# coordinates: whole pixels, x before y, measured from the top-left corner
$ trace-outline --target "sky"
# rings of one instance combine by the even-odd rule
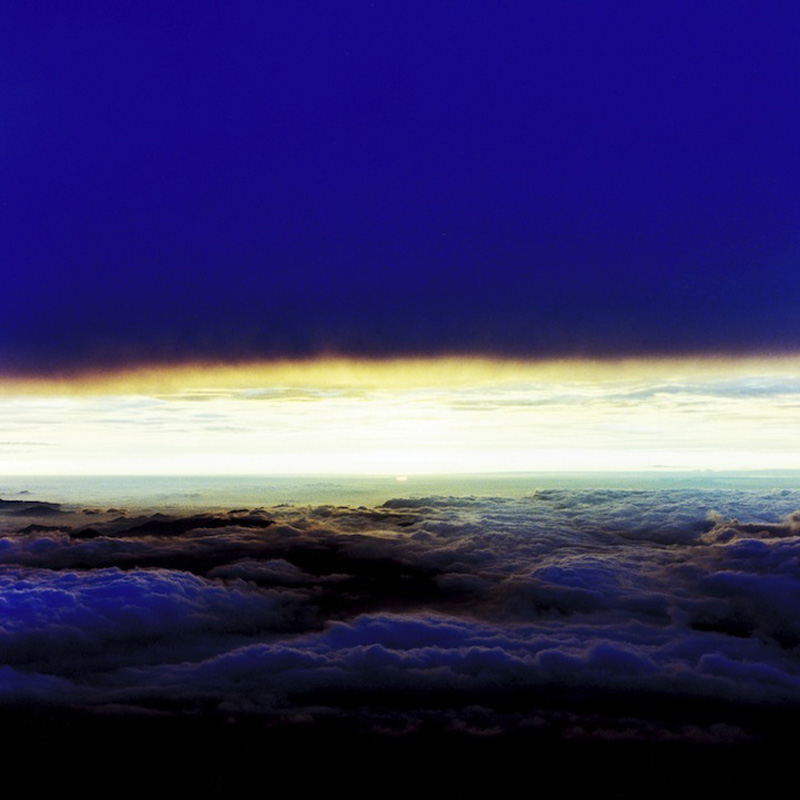
[[[0,475],[370,475],[397,478],[425,475],[526,472],[738,471],[800,469],[796,443],[800,438],[800,359],[757,359],[730,361],[535,362],[432,360],[385,362],[322,361],[219,368],[128,372],[82,381],[10,381],[0,392]]]
[[[361,2],[12,2],[0,9],[0,95],[3,99],[0,332],[1,473],[293,472],[416,473],[545,469],[800,468],[791,447],[796,425],[800,227],[799,8],[791,2]]]
[[[798,78],[800,9],[792,2],[388,2],[51,2],[10,1],[0,11],[3,213],[0,222],[5,285],[0,300],[0,369],[7,374],[44,374],[190,360],[236,361],[317,356],[414,356],[463,354],[520,357],[603,357],[796,351],[800,190]]]

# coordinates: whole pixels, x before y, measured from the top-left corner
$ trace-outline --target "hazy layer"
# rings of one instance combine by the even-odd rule
[[[81,376],[61,382],[9,381],[0,403],[0,475],[189,475],[307,475],[322,474],[387,476],[546,471],[718,470],[799,469],[800,462],[794,442],[800,440],[800,363],[797,359],[695,360],[524,363],[509,361],[453,359],[367,362],[327,361],[242,365],[236,367],[194,366]]]

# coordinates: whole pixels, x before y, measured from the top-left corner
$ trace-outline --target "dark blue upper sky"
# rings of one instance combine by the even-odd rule
[[[1,182],[0,370],[36,372],[161,360],[351,354],[492,353],[521,356],[800,351],[800,6],[799,2],[428,1],[296,0],[79,2],[9,0],[0,6]]]

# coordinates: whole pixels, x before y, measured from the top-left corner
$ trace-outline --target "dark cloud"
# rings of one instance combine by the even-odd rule
[[[56,516],[62,513],[60,505],[56,503],[49,503],[38,501],[16,500],[4,500],[0,499],[0,515],[7,516],[35,516],[39,517],[50,516]]]

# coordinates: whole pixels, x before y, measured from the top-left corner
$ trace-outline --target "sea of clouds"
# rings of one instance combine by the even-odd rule
[[[333,720],[372,735],[411,736],[424,729],[484,737],[524,735],[597,741],[702,742],[770,742],[784,736],[787,716],[797,710],[800,692],[800,491],[545,489],[521,497],[400,497],[372,507],[286,505],[180,516],[129,513],[122,509],[74,509],[17,499],[0,502],[0,704],[7,709],[68,709],[91,713],[246,718],[293,730]]]

